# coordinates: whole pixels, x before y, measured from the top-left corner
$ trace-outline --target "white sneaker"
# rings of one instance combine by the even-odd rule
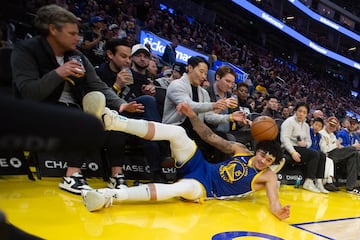
[[[282,158],[279,163],[280,164],[274,164],[270,166],[269,165],[270,170],[271,170],[275,173],[277,173],[282,169],[286,162],[285,158]]]
[[[323,183],[322,185],[322,181],[320,178],[318,182],[318,180],[316,180],[316,184],[315,185],[318,190],[320,190],[320,192],[327,194],[329,193],[329,191],[325,189]]]
[[[87,191],[85,190],[81,192],[83,202],[87,209],[91,212],[99,210],[103,208],[106,208],[111,206],[113,202],[113,195],[114,195],[110,190],[106,189],[99,189],[97,190],[93,190]]]
[[[303,185],[303,189],[313,192],[320,193],[320,191],[314,184],[312,179],[306,179]]]
[[[118,114],[116,111],[105,108],[102,117],[103,122],[106,130],[114,130],[121,131],[125,129],[126,127],[127,122],[127,118],[123,116]]]
[[[59,188],[60,188],[69,192],[77,194],[81,194],[81,191],[84,190],[92,190],[92,189],[88,184],[83,176],[80,172],[76,172],[71,175],[72,176],[67,177],[63,177],[60,183],[58,184]]]
[[[101,119],[102,116],[104,112],[106,101],[105,97],[103,93],[99,91],[94,91],[87,93],[83,98],[82,103],[83,107],[83,111],[92,115],[93,115],[99,119]]]
[[[121,120],[127,120],[127,118],[120,115],[115,111],[111,110],[106,107],[105,108],[106,101],[105,97],[103,93],[99,91],[93,91],[88,93],[84,96],[82,101],[83,107],[84,112],[88,113],[96,117],[101,120],[102,120],[104,127],[107,130],[120,130],[124,129],[123,123],[124,125],[126,121],[118,121]]]

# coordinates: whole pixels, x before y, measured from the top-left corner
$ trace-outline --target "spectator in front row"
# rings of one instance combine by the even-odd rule
[[[76,50],[77,43],[80,39],[76,16],[70,12],[56,5],[49,5],[40,8],[35,19],[35,25],[39,31],[40,35],[27,40],[18,45],[13,51],[11,61],[13,73],[14,89],[18,96],[25,99],[31,99],[40,102],[45,102],[55,104],[60,107],[64,107],[81,110],[81,104],[83,95],[90,91],[100,91],[106,96],[106,103],[109,108],[122,112],[126,111],[131,112],[142,112],[142,105],[134,103],[129,104],[124,100],[118,97],[97,75],[92,64],[89,61],[82,53]],[[74,193],[79,194],[81,190],[87,189],[91,189],[85,180],[80,170],[84,160],[84,154],[58,153],[55,157],[67,162],[68,166],[65,175],[59,185],[61,189]],[[76,60],[69,60],[71,56],[75,56]]]
[[[321,152],[320,146],[321,134],[319,133],[324,127],[324,122],[322,118],[317,117],[317,118],[312,119],[312,124],[310,128],[310,134],[312,143],[310,147],[310,149],[317,151],[320,153],[320,158],[326,158],[325,168],[324,175],[324,179],[323,183],[326,190],[331,191],[336,191],[340,190],[333,184],[334,174],[334,164],[333,160],[327,157],[326,156],[323,152]]]
[[[205,121],[206,113],[212,111],[219,112],[227,108],[227,104],[225,99],[220,99],[215,102],[210,102],[210,98],[208,92],[199,85],[206,78],[209,66],[208,62],[202,57],[196,56],[188,59],[188,73],[183,74],[181,78],[171,83],[167,89],[164,107],[163,123],[178,125],[184,127],[188,134],[198,145],[200,149],[203,149],[205,154],[209,153],[208,149],[211,147],[201,140],[194,130],[189,120],[186,116],[178,114],[176,107],[179,103],[185,102],[191,105],[192,109],[197,113],[202,121]],[[208,160],[214,159],[213,156],[208,156]],[[234,120],[236,120],[236,115],[234,115]]]
[[[299,102],[295,109],[295,115],[288,118],[283,122],[281,126],[280,137],[281,142],[285,149],[287,153],[291,156],[291,160],[298,163],[303,163],[307,165],[306,170],[307,168],[305,181],[303,184],[303,188],[309,191],[316,192],[329,193],[324,187],[322,182],[324,177],[325,162],[325,158],[320,158],[320,153],[316,151],[310,149],[311,143],[310,130],[309,126],[306,122],[306,118],[308,114],[309,110],[308,104],[304,102]],[[316,179],[316,184],[314,185],[313,179]]]
[[[356,131],[358,130],[358,121],[356,117],[352,117],[348,119],[349,121],[349,123],[346,128],[343,128],[336,133],[337,140],[338,140],[340,144],[344,147],[348,146],[352,146],[356,148],[358,150],[360,150],[360,139]]]
[[[338,119],[335,117],[329,117],[326,121],[325,128],[320,131],[321,136],[320,145],[321,151],[323,152],[337,164],[345,165],[346,169],[346,188],[347,192],[356,195],[360,195],[360,187],[357,182],[358,173],[359,169],[358,163],[359,159],[359,153],[356,148],[352,146],[342,147],[336,137],[334,133],[337,130],[339,123]]]

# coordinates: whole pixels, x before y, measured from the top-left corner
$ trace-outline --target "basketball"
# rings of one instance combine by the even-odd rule
[[[279,130],[275,120],[270,117],[266,116],[259,116],[253,120],[251,127],[251,133],[253,137],[256,141],[273,140],[277,137]]]

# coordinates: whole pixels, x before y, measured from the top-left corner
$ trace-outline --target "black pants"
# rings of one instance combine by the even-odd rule
[[[359,152],[354,147],[348,146],[349,147],[337,148],[333,150],[328,153],[328,157],[332,159],[333,160],[335,164],[342,164],[346,166],[346,176],[347,180],[346,183],[346,187],[350,189],[354,187],[358,186],[357,181],[358,171],[360,167],[359,165],[358,167],[359,157],[360,159]]]
[[[319,179],[323,179],[324,177],[325,165],[326,160],[326,156],[320,152],[303,147],[295,146],[295,150],[301,155],[301,163],[304,163],[306,166],[306,178],[315,179],[315,178]]]

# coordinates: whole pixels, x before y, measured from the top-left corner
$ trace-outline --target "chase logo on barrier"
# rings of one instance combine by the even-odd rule
[[[38,163],[38,167],[39,175],[45,177],[61,177],[65,174],[65,170],[67,167],[67,162],[63,160],[61,155],[46,153],[37,153]],[[83,163],[81,167],[81,171],[82,171],[85,177],[104,177],[104,167],[102,161],[101,154],[95,154],[90,156],[87,156]]]
[[[16,175],[27,174],[27,166],[25,166],[24,161],[26,161],[23,152],[15,152],[13,153],[3,153],[0,157],[0,175]]]
[[[170,44],[171,42],[160,37],[150,32],[145,31],[141,31],[140,34],[140,43],[143,44],[149,43],[151,48],[152,52],[158,55],[158,56],[162,56],[164,52],[166,45]],[[203,57],[208,61],[209,61],[209,57],[208,56],[180,45],[178,45],[176,49],[176,61],[181,62],[185,64],[187,64],[188,59],[193,56],[199,56]]]
[[[140,180],[150,180],[152,179],[150,166],[148,164],[146,159],[143,155],[141,152],[141,154],[137,153],[138,154],[130,154],[125,156],[124,155],[122,168],[127,179]],[[161,170],[168,181],[173,181],[176,177],[176,169],[174,168],[161,168]]]

